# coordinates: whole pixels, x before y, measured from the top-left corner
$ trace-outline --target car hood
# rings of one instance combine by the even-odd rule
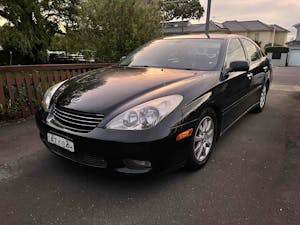
[[[146,94],[157,89],[200,75],[206,72],[169,69],[145,68],[131,68],[125,67],[123,68],[111,68],[96,70],[74,77],[65,83],[63,90],[58,95],[56,102],[57,106],[79,111],[93,113],[99,113],[106,114],[131,100]]]

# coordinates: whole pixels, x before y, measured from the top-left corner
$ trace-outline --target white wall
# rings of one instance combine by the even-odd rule
[[[300,41],[300,26],[298,26],[297,28],[296,26],[297,32],[296,40],[299,41]]]
[[[289,66],[300,66],[300,48],[296,50],[290,50],[289,54],[288,63]]]
[[[287,58],[288,54],[286,53],[281,53],[281,59],[272,59],[272,53],[268,53],[267,56],[271,61],[271,63],[273,66],[277,66],[282,67],[286,66]]]

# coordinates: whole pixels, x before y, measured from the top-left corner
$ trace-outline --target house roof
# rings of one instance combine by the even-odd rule
[[[285,43],[289,46],[291,46],[300,45],[300,41],[295,40]]]
[[[258,20],[248,21],[240,21],[235,20],[231,21],[226,21],[222,23],[215,22],[210,20],[209,29],[212,32],[221,32],[219,31],[231,33],[232,32],[236,32],[267,31],[273,31],[274,27],[275,27],[276,32],[289,32],[288,30],[276,24],[270,25],[264,23]],[[205,24],[190,24],[185,23],[183,29],[183,33],[205,32]],[[182,29],[181,24],[177,23],[179,24],[176,26],[165,26],[163,29],[164,33],[169,34],[173,34],[182,33]],[[174,25],[174,21],[169,23]]]
[[[274,27],[277,32],[289,32],[288,30],[276,24],[269,25],[262,22],[258,20],[248,21],[239,21],[233,20],[235,21],[226,21],[223,23],[225,27],[226,27],[231,31],[238,31],[242,32],[253,31],[273,31]]]
[[[276,24],[271,24],[273,25],[268,25],[271,26],[272,28],[276,27],[275,28],[276,33],[277,31],[282,32],[288,32],[290,31]]]
[[[225,27],[230,31],[234,31],[232,32],[239,31],[245,31],[246,33],[247,29],[245,27],[240,24],[240,22],[239,22],[235,20],[236,21],[226,21],[223,23],[224,27]]]
[[[258,20],[254,20],[256,21],[240,21],[239,23],[244,27],[248,30],[246,31],[268,31],[272,30],[271,27],[264,23]]]
[[[296,28],[298,28],[300,25],[300,23],[298,23],[293,26]]]

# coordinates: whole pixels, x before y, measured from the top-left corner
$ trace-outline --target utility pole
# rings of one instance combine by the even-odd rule
[[[12,65],[12,56],[13,52],[12,51],[8,52],[10,53],[10,65]]]
[[[275,34],[276,30],[275,25],[273,25],[273,29],[272,42],[272,47],[274,47],[275,38]]]
[[[210,38],[209,33],[209,28],[210,18],[211,4],[211,0],[208,0],[207,7],[207,12],[206,21],[205,32],[208,38]]]

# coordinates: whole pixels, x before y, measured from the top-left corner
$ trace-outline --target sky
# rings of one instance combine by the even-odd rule
[[[300,0],[212,0],[211,16],[211,20],[218,22],[223,22],[227,20],[260,20],[268,24],[277,24],[291,31],[288,39],[292,39],[295,38],[296,30],[293,26],[295,24],[300,23]],[[206,9],[207,4],[207,0],[200,0],[201,5]],[[200,19],[200,21],[194,21],[204,23],[206,18],[205,16]],[[4,20],[0,19],[0,27],[4,22]]]
[[[300,22],[300,0],[212,0],[211,15],[211,20],[218,22],[223,22],[227,20],[260,20],[265,23],[270,24],[277,24],[291,31],[289,35],[289,39],[295,38],[296,33],[296,29],[292,26]],[[207,4],[207,0],[200,0],[201,5],[206,9]],[[206,16],[204,16],[198,22],[204,23]]]

